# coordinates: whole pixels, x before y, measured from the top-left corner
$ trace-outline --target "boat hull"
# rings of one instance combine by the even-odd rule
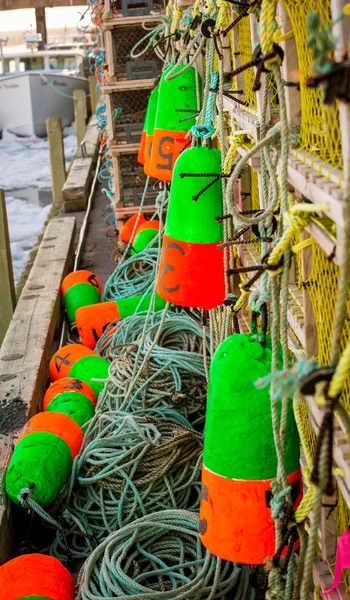
[[[72,96],[75,89],[81,89],[88,90],[88,82],[84,78],[67,74],[42,72],[22,73],[0,77],[0,130],[7,130],[21,137],[32,136],[42,137],[46,136],[46,120],[50,117],[59,116],[62,120],[63,127],[70,125],[74,118],[74,108]]]

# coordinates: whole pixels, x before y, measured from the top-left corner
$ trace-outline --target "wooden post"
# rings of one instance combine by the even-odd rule
[[[74,103],[74,110],[76,129],[78,150],[80,147],[80,145],[83,140],[86,130],[86,95],[84,89],[78,89],[73,91]]]
[[[5,199],[4,191],[0,189],[0,278],[1,282],[0,289],[0,302],[1,308],[0,331],[0,346],[1,346],[13,314],[16,303],[15,289],[14,284],[11,254],[7,219]]]
[[[63,199],[63,188],[66,178],[63,136],[62,127],[62,122],[60,117],[52,117],[46,120],[46,126],[49,148],[52,185],[52,194],[53,204],[62,203]]]
[[[96,78],[93,74],[88,77],[89,85],[89,91],[90,97],[91,111],[93,115],[95,113],[99,98],[99,94],[96,88],[97,83]]]
[[[42,36],[42,40],[39,44],[38,46],[39,50],[45,50],[45,49],[47,42],[46,16],[45,11],[45,7],[36,7],[35,9],[36,25],[37,33],[40,33]]]

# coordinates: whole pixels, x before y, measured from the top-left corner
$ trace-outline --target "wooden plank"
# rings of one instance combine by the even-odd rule
[[[117,14],[117,15],[109,13],[110,14],[104,14],[102,23],[100,25],[101,30],[105,31],[122,27],[129,26],[138,26],[145,23],[149,26],[151,23],[158,24],[162,21],[155,16],[151,15],[128,17],[122,16],[121,14]]]
[[[329,567],[325,561],[321,557],[317,557],[314,563],[313,569],[313,573],[314,581],[315,585],[320,586],[322,592],[331,587],[333,580],[333,568]],[[338,587],[325,597],[328,600],[342,600],[346,598],[346,590],[344,585],[341,583]]]
[[[122,154],[132,154],[136,153],[137,154],[139,150],[139,144],[117,144],[110,141],[108,145],[110,149],[112,156],[118,156]]]
[[[43,8],[47,7],[52,8],[53,4],[52,0],[35,0],[35,4],[32,0],[0,0],[0,11],[11,10],[24,9]],[[81,0],[54,0],[54,7],[73,6],[81,6]]]
[[[151,90],[154,86],[156,79],[154,78],[148,78],[150,79],[121,80],[123,81],[109,80],[109,84],[102,87],[102,93],[109,94],[120,91],[126,91],[131,90],[135,91],[138,90],[150,89]]]
[[[95,75],[89,75],[88,79],[89,83],[89,88],[90,100],[91,110],[92,114],[94,114],[99,100],[99,94],[100,96],[99,90],[98,92],[96,88],[97,86],[97,81]]]
[[[12,262],[7,217],[4,191],[0,189],[0,279],[1,283],[0,290],[0,304],[1,308],[0,329],[0,346],[1,346],[13,314],[16,303],[16,299],[13,275]]]
[[[19,300],[0,352],[0,397],[2,401],[0,412],[0,565],[11,557],[13,543],[11,517],[11,509],[4,494],[4,475],[13,444],[25,423],[31,415],[36,413],[41,404],[47,377],[47,365],[54,333],[60,317],[60,287],[62,279],[67,273],[73,257],[73,245],[75,229],[75,217],[53,219],[48,225],[29,276]]]
[[[64,210],[66,212],[73,212],[86,209],[90,186],[93,175],[93,162],[92,157],[76,157],[72,162],[69,174],[63,188]]]
[[[115,75],[115,64],[113,48],[113,43],[112,30],[107,30],[104,35],[104,44],[105,50],[106,60],[108,67],[108,73],[110,80],[111,78],[112,80]]]
[[[314,315],[312,303],[306,283],[310,276],[312,269],[312,246],[308,246],[301,251],[301,259],[302,281],[304,282],[303,289],[303,304],[305,324],[305,344],[303,344],[305,352],[307,358],[316,357],[318,354],[318,341],[315,317]],[[302,242],[310,237],[307,232],[302,232],[300,236]]]

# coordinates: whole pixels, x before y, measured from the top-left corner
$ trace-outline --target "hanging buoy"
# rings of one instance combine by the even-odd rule
[[[106,379],[108,375],[109,363],[89,348],[80,344],[69,344],[59,349],[53,356],[49,365],[50,381],[55,381],[62,378],[70,377],[78,379],[88,384],[96,396],[102,391],[105,382],[93,381],[96,379]]]
[[[25,489],[31,490],[32,498],[43,507],[54,501],[66,483],[70,475],[73,460],[79,452],[83,438],[82,429],[66,414],[50,412],[41,412],[30,419],[20,433],[6,473],[6,492],[15,504],[21,504],[20,492]]]
[[[158,85],[151,93],[148,102],[147,110],[141,140],[140,147],[138,155],[138,162],[144,166],[144,170],[146,174],[147,164],[150,160],[152,143],[154,129],[155,119],[157,108],[159,88]]]
[[[152,152],[153,140],[155,125],[157,110],[159,94],[159,86],[152,91],[149,100],[148,110],[149,110],[147,123],[146,124],[145,154],[144,173],[148,176],[152,176],[151,160]]]
[[[80,270],[71,273],[64,278],[61,288],[63,298],[68,320],[71,324],[75,322],[75,315],[76,311],[79,307],[94,304],[100,301],[102,289],[101,283],[93,272],[85,270]]]
[[[144,250],[158,234],[160,228],[160,224],[159,220],[151,220],[147,221],[137,228],[136,234],[133,241],[131,251],[131,255],[134,255]]]
[[[2,600],[73,600],[75,596],[75,588],[73,578],[65,567],[54,557],[41,554],[26,554],[17,557],[0,566],[0,587]]]
[[[121,230],[119,234],[119,239],[123,242],[127,244],[131,239],[135,225],[135,224],[138,219],[138,226],[147,221],[148,219],[142,212],[139,216],[137,212],[135,214],[128,218]]]
[[[161,297],[173,304],[187,307],[211,309],[223,303],[225,296],[224,250],[217,247],[223,239],[223,225],[215,220],[223,214],[222,185],[220,178],[200,195],[200,193],[214,178],[216,174],[221,174],[221,154],[219,150],[202,147],[195,147],[185,150],[179,157],[175,166],[162,245],[161,258],[157,284],[157,291]],[[212,176],[190,176],[207,173]]]
[[[97,341],[107,329],[110,323],[114,322],[142,311],[148,310],[152,298],[152,294],[135,296],[102,303],[87,307],[83,307],[77,311],[77,325],[78,331],[82,344],[91,349],[95,348]],[[156,294],[154,311],[162,310],[165,306],[166,302]]]
[[[171,71],[175,74],[183,70],[183,66],[181,65],[175,68],[171,66],[164,71],[160,80],[158,102],[153,136],[151,156],[148,174],[162,181],[171,181],[173,169],[177,158],[185,146],[191,140],[187,136],[190,129],[195,123],[195,117],[200,108],[201,86],[201,78],[194,67],[190,66],[178,76],[168,81],[166,79],[167,74]],[[192,113],[194,118],[187,119]]]
[[[94,415],[96,403],[96,397],[92,389],[85,383],[77,379],[71,378],[64,378],[56,381],[49,387],[44,396],[43,401],[43,411],[61,412],[68,415],[82,428]]]
[[[262,564],[267,557],[271,557],[275,550],[275,531],[270,507],[272,483],[277,477],[277,458],[273,435],[269,388],[256,390],[254,384],[258,378],[268,375],[271,371],[271,339],[267,335],[267,344],[264,348],[252,335],[236,334],[226,339],[215,352],[211,365],[205,428],[202,480],[202,497],[200,513],[200,530],[202,543],[213,554],[229,561],[250,564]],[[285,466],[288,479],[292,487],[292,496],[297,507],[302,497],[302,483],[299,465],[299,440],[293,412],[292,402],[290,402],[286,429]],[[282,408],[279,402],[278,411]]]

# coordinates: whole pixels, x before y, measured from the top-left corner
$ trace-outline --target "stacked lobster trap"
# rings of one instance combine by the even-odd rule
[[[139,207],[146,180],[145,176],[137,161],[137,157],[149,96],[156,79],[161,73],[162,63],[151,48],[145,52],[142,43],[148,28],[152,28],[160,19],[152,15],[150,11],[158,13],[164,10],[163,4],[148,0],[142,2],[131,0],[123,0],[119,2],[106,3],[104,15],[100,25],[100,30],[105,50],[106,68],[102,89],[105,96],[108,134],[108,145],[113,167],[115,197],[118,204],[118,209],[126,214],[130,214]],[[152,181],[143,203],[153,208],[157,192],[152,186],[156,181]]]

